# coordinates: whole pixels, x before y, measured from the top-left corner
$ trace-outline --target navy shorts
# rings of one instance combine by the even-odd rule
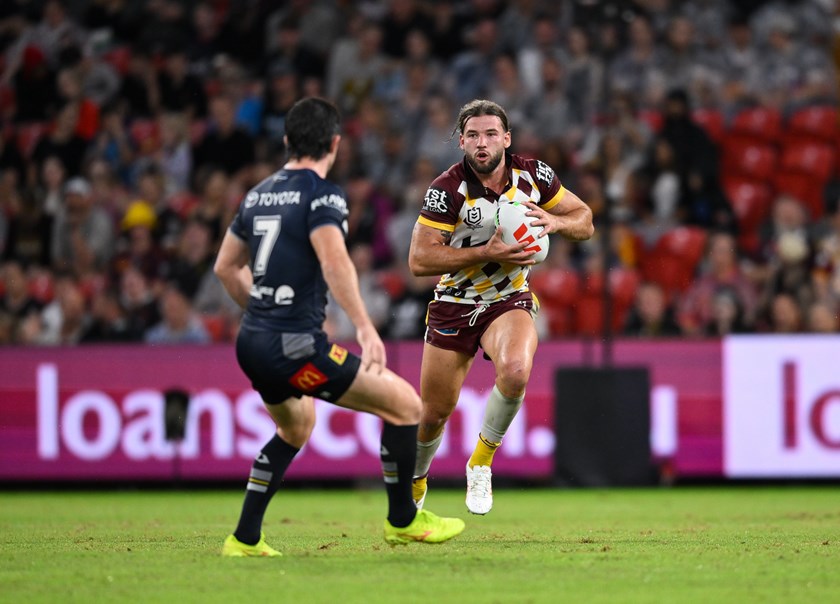
[[[455,351],[474,356],[479,348],[481,338],[494,319],[506,312],[521,308],[534,316],[540,307],[535,297],[531,292],[519,292],[499,301],[488,304],[470,304],[436,301],[430,303],[428,309],[425,342],[439,348]]]
[[[250,328],[243,325],[236,340],[236,352],[238,363],[251,382],[253,387],[267,404],[278,404],[291,397],[311,395],[326,401],[335,402],[349,389],[359,370],[361,359],[340,346],[329,342],[325,333],[282,333],[261,329]]]

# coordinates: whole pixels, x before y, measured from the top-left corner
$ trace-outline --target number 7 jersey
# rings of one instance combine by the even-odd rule
[[[269,177],[249,191],[241,203],[230,227],[230,231],[248,245],[253,276],[253,284],[244,320],[246,325],[288,332],[305,332],[320,331],[324,322],[327,288],[317,256],[309,238],[311,231],[326,225],[336,225],[346,237],[348,209],[344,195],[339,187],[321,178],[309,169],[291,170],[282,169]]]
[[[562,201],[565,191],[552,169],[546,163],[507,153],[505,159],[508,177],[508,183],[503,193],[498,195],[483,186],[465,160],[453,166],[434,180],[427,191],[418,222],[426,226],[452,234],[448,245],[457,248],[483,246],[495,232],[495,217],[499,202],[530,201],[548,211]],[[511,264],[491,262],[471,266],[451,274],[443,274],[436,288],[435,300],[462,303],[496,302],[516,292],[528,291],[529,268]]]

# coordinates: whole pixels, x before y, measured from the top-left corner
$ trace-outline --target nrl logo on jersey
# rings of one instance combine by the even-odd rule
[[[479,229],[482,225],[482,213],[479,207],[476,206],[469,209],[466,213],[464,218],[464,222],[469,228],[474,229]]]
[[[445,191],[435,188],[429,188],[426,193],[424,200],[423,210],[438,213],[445,214],[447,210],[446,200],[447,194]]]
[[[554,177],[554,171],[548,165],[541,161],[537,160],[536,163],[536,171],[535,175],[537,179],[541,180],[547,184],[551,184]]]

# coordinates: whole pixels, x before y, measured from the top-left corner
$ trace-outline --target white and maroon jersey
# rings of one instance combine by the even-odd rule
[[[560,203],[566,191],[551,168],[543,162],[511,154],[505,154],[505,163],[508,173],[508,185],[500,196],[483,186],[465,160],[453,166],[434,180],[427,191],[418,222],[435,229],[452,233],[449,245],[458,248],[483,246],[496,231],[495,217],[499,202],[530,201],[548,210]],[[490,303],[500,300],[516,292],[528,291],[529,268],[512,264],[489,262],[468,267],[453,274],[443,274],[436,288],[435,300],[473,304],[481,302]]]

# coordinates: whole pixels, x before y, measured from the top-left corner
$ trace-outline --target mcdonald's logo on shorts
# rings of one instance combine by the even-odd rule
[[[315,389],[320,385],[328,381],[328,378],[310,362],[299,369],[289,380],[293,386],[304,392],[310,392]]]
[[[346,359],[348,354],[347,350],[336,344],[333,344],[328,356],[334,362],[339,365],[343,365]]]

